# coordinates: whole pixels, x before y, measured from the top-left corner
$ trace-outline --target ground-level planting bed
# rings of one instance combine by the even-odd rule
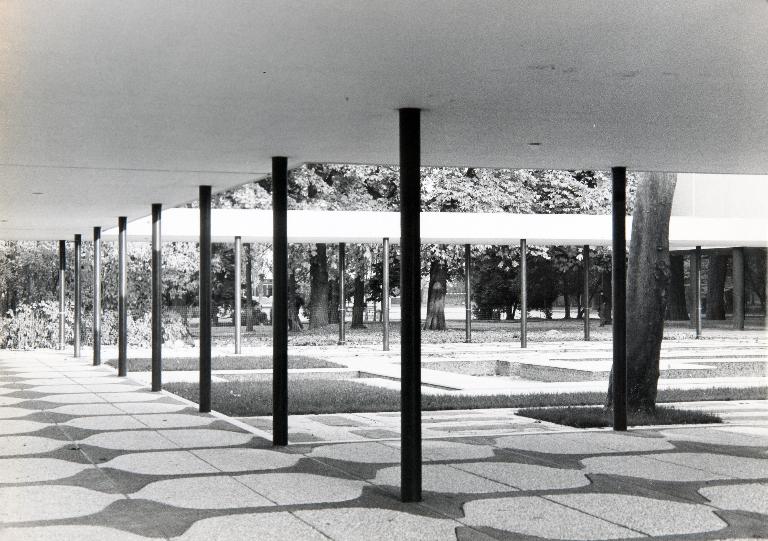
[[[289,381],[288,390],[289,414],[314,414],[398,411],[400,407],[400,391],[392,389],[372,386],[353,381],[312,379]],[[549,406],[577,406],[600,405],[605,402],[605,394],[596,392],[550,393],[519,395],[492,395],[484,396],[462,395],[422,395],[422,409],[428,411],[466,409],[508,408],[531,408]],[[235,417],[272,415],[272,381],[229,381],[231,382],[212,382],[211,396],[213,410]],[[659,391],[659,402],[681,402],[705,400],[732,400],[765,399],[768,393],[768,387],[742,389],[728,388],[712,389]],[[164,386],[168,390],[196,403],[199,398],[198,384],[190,382],[173,382]]]
[[[218,356],[212,358],[212,370],[258,370],[271,369],[273,365],[272,355],[263,355],[261,356]],[[341,365],[313,357],[302,355],[289,355],[288,362],[289,369],[337,368],[344,368]],[[162,359],[162,371],[186,371],[199,369],[199,357],[174,357]],[[151,358],[128,358],[128,372],[151,371]],[[117,359],[111,359],[106,362],[111,366],[117,367]]]
[[[549,422],[580,428],[587,428],[608,427],[613,425],[613,410],[600,406],[581,407],[575,406],[561,407],[529,408],[519,410],[518,415]],[[659,406],[654,413],[636,412],[628,412],[627,422],[629,426],[643,426],[681,424],[706,424],[721,423],[722,421],[718,416],[700,411],[685,410]]]

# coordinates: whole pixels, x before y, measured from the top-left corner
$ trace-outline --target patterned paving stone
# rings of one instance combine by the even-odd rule
[[[50,394],[40,398],[43,399],[47,402],[62,404],[75,404],[98,403],[106,403],[105,400],[94,393],[86,393],[61,394]]]
[[[741,434],[725,431],[718,427],[717,429],[693,428],[662,430],[661,434],[671,441],[687,441],[705,444],[736,446],[754,446],[767,445],[756,440],[753,435]]]
[[[312,474],[298,473],[265,473],[259,474],[237,476],[236,479],[261,494],[268,495],[270,499],[281,505],[289,505],[338,502],[356,499],[361,495],[364,483],[360,481]]]
[[[124,402],[117,405],[124,413],[133,414],[164,413],[178,412],[189,407],[184,404],[159,402]]]
[[[184,414],[164,414],[147,414],[135,415],[134,418],[141,423],[151,428],[167,428],[190,427],[195,427],[208,425],[215,421],[215,418],[202,415]]]
[[[464,504],[465,522],[473,526],[494,528],[525,535],[552,539],[573,540],[616,539],[640,537],[639,533],[601,519],[538,497],[510,497],[506,498],[470,501]]]
[[[357,507],[349,508],[297,511],[296,515],[316,528],[332,539],[341,541],[365,539],[372,541],[411,540],[418,541],[455,539],[455,529],[459,524],[450,520],[427,517],[395,510]]]
[[[66,519],[93,514],[98,512],[113,502],[124,497],[122,495],[108,494],[80,487],[70,486],[47,485],[43,486],[0,487],[0,503],[0,523]],[[13,536],[6,539],[15,539]]]
[[[582,471],[555,468],[536,465],[511,463],[485,462],[483,463],[459,463],[453,467],[524,490],[550,490],[574,488],[589,485],[590,481]]]
[[[109,431],[116,430],[129,430],[146,429],[147,427],[137,420],[128,415],[103,416],[81,417],[67,421],[63,424],[77,428],[89,430]]]
[[[750,484],[715,486],[705,487],[699,490],[700,494],[705,497],[714,505],[722,509],[737,510],[764,514],[768,516],[768,483],[754,483]]]
[[[57,480],[72,476],[91,466],[58,459],[46,458],[7,458],[0,460],[0,483],[25,483]]]
[[[212,429],[175,429],[171,430],[161,430],[157,432],[182,447],[192,448],[203,447],[223,447],[241,445],[247,443],[252,440],[253,435],[249,433]]]
[[[49,452],[68,444],[69,442],[42,437],[32,436],[7,436],[0,438],[0,456],[12,456],[36,454]]]
[[[648,456],[653,458],[670,463],[710,472],[717,475],[747,479],[768,479],[768,460],[764,459],[741,457],[710,453],[666,453],[650,455]]]
[[[0,396],[0,406],[4,407],[7,406],[13,405],[24,401],[24,399],[4,396]]]
[[[135,386],[121,384],[111,385],[90,385],[68,384],[60,385],[40,385],[26,389],[27,391],[45,394],[65,394],[96,393],[107,393],[128,392],[137,391],[139,388]]]
[[[256,493],[241,482],[228,476],[209,476],[207,477],[193,477],[172,479],[153,482],[130,496],[135,499],[146,499],[178,507],[197,509],[218,509],[274,506],[273,502]]]
[[[32,421],[22,420],[5,420],[0,423],[0,435],[20,434],[34,432],[50,426],[49,424]]]
[[[650,458],[646,456],[627,455],[618,457],[606,456],[586,458],[581,461],[584,465],[588,473],[593,473],[622,476],[662,481],[679,482],[696,482],[728,479],[727,475],[717,474],[690,468]]]
[[[315,447],[310,454],[310,456],[352,462],[377,464],[376,463],[386,464],[389,463],[395,464],[400,462],[400,450],[393,447],[384,445],[376,442],[364,442],[362,443],[354,443],[326,445]]]
[[[152,475],[171,475],[217,473],[216,469],[191,453],[186,451],[162,451],[158,452],[130,453],[124,454],[102,464],[102,467],[108,467],[139,474]]]
[[[31,414],[37,412],[34,410],[24,408],[12,407],[2,407],[0,410],[0,419],[11,419],[23,417]]]
[[[9,541],[102,541],[106,540],[113,541],[140,541],[154,539],[111,528],[99,526],[61,525],[54,526],[21,528],[7,528],[4,533]]]
[[[254,532],[258,532],[258,537],[260,541],[326,540],[327,538],[308,525],[287,512],[233,515],[199,520],[181,536],[174,538],[174,541],[228,541],[240,539],[244,540],[254,538]]]
[[[303,455],[267,450],[234,448],[236,449],[197,449],[189,451],[221,471],[229,472],[256,471],[292,467],[301,459]]]
[[[153,450],[174,449],[178,446],[155,431],[147,430],[143,431],[107,432],[92,435],[81,440],[81,444],[110,449],[115,449],[131,451],[146,450]]]
[[[675,502],[631,495],[594,493],[592,494],[572,494],[549,496],[552,500],[604,519],[653,536],[687,535],[715,531],[728,527],[726,523],[714,514],[712,509],[704,505]]]
[[[125,415],[126,413],[120,408],[105,402],[98,402],[100,403],[88,404],[75,404],[60,406],[52,408],[48,411],[65,415],[80,416],[118,415]]]
[[[663,439],[605,433],[592,431],[580,433],[528,435],[510,436],[497,439],[496,443],[499,447],[534,452],[552,454],[575,455],[606,454],[612,453],[627,452],[661,451],[674,449],[673,445]]]
[[[494,455],[493,447],[489,445],[479,445],[463,443],[454,441],[436,440],[424,440],[422,446],[423,460],[427,462],[436,461],[474,460],[493,457]],[[400,441],[392,442],[388,441],[382,443],[400,450]]]
[[[508,492],[513,492],[518,489],[445,465],[427,465],[422,468],[423,482],[423,490],[431,492],[457,494],[474,494]],[[399,487],[401,479],[400,467],[390,467],[379,470],[373,482],[380,485]]]

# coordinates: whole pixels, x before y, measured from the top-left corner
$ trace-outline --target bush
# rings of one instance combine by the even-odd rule
[[[9,310],[4,317],[0,318],[0,348],[29,350],[39,348],[55,348],[58,344],[59,308],[57,301],[42,301],[36,303],[19,305],[15,310]],[[135,319],[129,312],[127,321],[128,327],[128,342],[131,347],[148,347],[151,343],[151,314],[144,314]],[[173,312],[163,311],[163,342],[172,342],[189,339],[190,334],[180,315]],[[115,310],[103,310],[101,326],[102,334],[102,344],[107,345],[117,344],[118,334],[118,318]],[[92,311],[84,311],[82,318],[81,335],[83,345],[92,345],[93,327]],[[69,344],[73,343],[74,305],[69,301],[65,306],[65,342]]]

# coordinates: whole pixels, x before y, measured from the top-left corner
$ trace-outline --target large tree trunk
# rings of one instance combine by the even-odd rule
[[[444,262],[437,260],[432,260],[430,267],[430,278],[428,292],[427,313],[424,325],[424,329],[437,330],[446,330],[445,313],[445,299],[447,284],[447,269]]]
[[[310,259],[310,303],[311,307],[310,322],[310,329],[322,327],[329,324],[329,285],[327,255],[326,244],[321,243],[316,245],[316,250],[314,255]]]
[[[328,299],[328,324],[335,324],[339,323],[339,291],[338,280],[329,280]]]
[[[670,173],[647,173],[639,179],[633,216],[632,231],[627,272],[627,314],[626,327],[629,331],[626,337],[627,379],[627,407],[629,412],[637,411],[654,412],[659,374],[659,360],[671,274],[669,254],[669,223],[677,175]],[[609,389],[609,402],[612,396]]]
[[[303,325],[299,318],[299,313],[302,303],[298,293],[298,289],[295,274],[291,272],[288,282],[288,329],[294,331],[299,331],[303,330]]]
[[[766,314],[766,250],[761,248],[755,248],[753,249],[745,249],[745,279],[748,290],[754,292],[758,297],[761,307],[761,312]]]
[[[571,300],[569,296],[568,279],[564,276],[562,281],[563,285],[564,312],[564,319],[569,320],[571,319]]]
[[[709,320],[725,320],[725,305],[724,290],[729,256],[725,255],[711,254],[708,259],[707,289],[706,306],[706,318]]]
[[[670,262],[671,279],[670,283],[668,307],[666,316],[668,320],[679,321],[684,321],[689,320],[689,316],[686,301],[686,295],[684,279],[684,260],[682,255],[670,255]]]
[[[360,272],[357,272],[353,282],[353,310],[351,328],[366,328],[364,323],[365,301],[365,284]]]

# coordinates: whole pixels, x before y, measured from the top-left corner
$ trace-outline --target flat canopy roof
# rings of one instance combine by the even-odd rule
[[[478,213],[445,213],[423,212],[421,216],[421,243],[515,245],[523,237],[531,244],[611,246],[611,215]],[[394,212],[356,211],[317,211],[297,210],[288,212],[288,241],[296,243],[337,243],[341,242],[380,243],[385,236],[397,245],[400,240],[400,215]],[[673,216],[670,225],[670,248],[747,246],[768,247],[768,220],[750,219],[726,219]],[[243,241],[270,243],[272,239],[272,212],[267,210],[213,209],[212,214],[212,241],[232,243],[235,236],[241,236]],[[199,241],[199,211],[195,209],[171,209],[162,214],[162,237],[164,241]],[[129,240],[148,242],[151,238],[151,218],[147,217],[128,224],[127,233]],[[104,232],[103,238],[110,241],[118,237],[114,228]],[[627,217],[628,238],[631,231],[631,217]]]
[[[269,173],[271,156],[285,155],[291,166],[304,162],[397,163],[397,108],[422,107],[422,156],[424,165],[598,169],[619,165],[640,171],[768,174],[768,62],[768,3],[763,0],[688,1],[648,0],[489,0],[482,2],[447,0],[287,1],[283,0],[162,2],[151,0],[5,0],[0,11],[0,209],[2,238],[70,238],[75,233],[89,235],[93,226],[111,227],[117,216],[142,217],[153,202],[169,208],[194,199],[201,183],[220,191]]]

